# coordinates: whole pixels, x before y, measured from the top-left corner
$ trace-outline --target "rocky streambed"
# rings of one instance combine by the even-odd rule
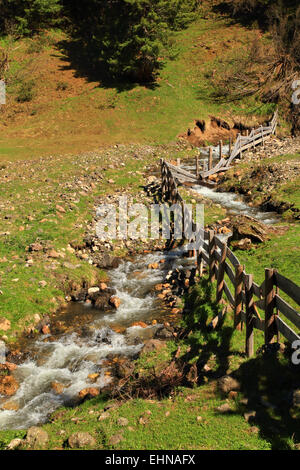
[[[178,300],[172,293],[168,280],[174,270],[178,273],[188,268],[195,260],[183,257],[182,249],[177,249],[169,252],[160,251],[137,256],[130,260],[122,261],[119,266],[109,271],[110,282],[108,286],[103,283],[75,294],[76,302],[72,301],[50,321],[44,319],[39,326],[41,333],[36,337],[28,340],[23,346],[23,350],[27,352],[27,357],[9,354],[6,363],[1,365],[3,374],[0,381],[0,429],[21,429],[45,422],[53,411],[62,405],[72,405],[90,397],[95,397],[104,389],[113,385],[126,369],[126,358],[130,360],[136,358],[143,349],[157,348],[156,340],[175,336],[174,329],[170,324],[172,318],[181,311],[178,307]],[[182,276],[183,288],[189,284]]]

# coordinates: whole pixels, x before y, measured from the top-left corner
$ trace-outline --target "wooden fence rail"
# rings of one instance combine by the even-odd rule
[[[220,141],[220,158],[217,164],[212,168],[212,148],[209,153],[207,169],[200,171],[198,157],[196,157],[196,172],[193,174],[179,166],[173,165],[169,163],[169,167],[172,171],[172,175],[180,182],[186,182],[195,183],[204,182],[209,176],[217,173],[226,171],[231,168],[231,164],[234,159],[238,157],[241,157],[243,152],[251,148],[254,148],[260,144],[264,145],[265,139],[276,132],[278,117],[278,110],[276,110],[268,126],[261,126],[257,129],[253,129],[249,135],[245,136],[238,134],[235,144],[231,151],[231,140],[230,143],[230,155],[227,159],[222,156],[222,141]]]
[[[197,233],[201,240],[200,247],[196,251],[198,273],[202,277],[204,264],[208,267],[209,277],[209,282],[216,282],[217,302],[221,302],[225,298],[234,310],[234,325],[235,329],[240,329],[243,322],[246,326],[245,352],[249,358],[254,354],[254,329],[263,330],[265,337],[265,344],[267,345],[279,340],[280,333],[289,343],[300,339],[299,332],[291,328],[279,315],[283,316],[300,331],[300,313],[293,307],[280,295],[280,290],[295,303],[300,306],[300,287],[273,269],[265,269],[265,281],[260,285],[254,282],[253,274],[247,274],[245,268],[227,245],[228,244],[221,241],[213,230],[206,230],[198,228]],[[177,183],[177,174],[174,170],[175,166],[161,159],[162,191],[162,198],[172,204],[180,203],[182,211],[182,217],[185,223],[192,221],[194,230],[197,226],[192,219],[192,215],[188,210],[178,190]],[[188,240],[189,244],[195,241],[195,234]],[[217,323],[218,319],[214,319],[213,324]]]

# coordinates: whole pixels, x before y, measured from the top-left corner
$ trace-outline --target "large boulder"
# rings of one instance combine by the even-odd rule
[[[269,227],[266,225],[249,216],[243,215],[239,215],[231,218],[233,237],[232,235],[232,239],[235,240],[250,239],[253,243],[263,242],[269,239]]]
[[[35,448],[39,448],[43,447],[48,443],[49,439],[48,433],[40,427],[34,426],[30,428],[29,428],[27,432],[26,439],[26,443],[31,447]]]

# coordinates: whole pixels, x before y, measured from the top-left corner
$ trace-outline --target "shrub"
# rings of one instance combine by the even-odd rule
[[[32,101],[32,100],[34,96],[34,88],[35,84],[34,80],[30,80],[25,82],[24,82],[20,85],[17,96],[17,101],[21,103],[28,102]]]

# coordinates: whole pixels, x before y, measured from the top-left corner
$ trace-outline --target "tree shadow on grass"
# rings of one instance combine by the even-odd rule
[[[244,398],[243,402],[238,404],[237,409],[237,413],[250,413],[249,422],[259,428],[259,432],[262,438],[267,439],[271,444],[273,449],[288,449],[293,448],[293,443],[300,443],[300,409],[293,405],[293,391],[300,388],[300,381],[299,366],[292,365],[289,361],[289,351],[285,354],[267,351],[260,354],[256,357],[241,364],[235,375],[241,385],[241,392]]]
[[[57,57],[61,59],[62,63],[61,70],[76,70],[75,77],[78,78],[83,78],[90,82],[94,82],[103,88],[110,89],[115,89],[119,93],[131,90],[138,86],[143,85],[149,89],[153,90],[159,86],[155,79],[148,82],[134,82],[129,79],[113,78],[109,75],[108,71],[104,63],[95,62],[95,57],[92,51],[90,53],[88,48],[84,47],[81,41],[69,39],[58,42],[56,46],[60,53]]]
[[[197,385],[204,383],[204,377],[212,378],[217,378],[225,374],[229,367],[229,356],[233,354],[231,347],[231,341],[234,331],[232,327],[224,325],[225,316],[220,316],[222,308],[213,298],[214,293],[212,285],[207,279],[203,278],[186,298],[185,309],[183,314],[186,327],[183,333],[188,349],[187,353],[180,358],[183,364],[186,364],[194,361],[194,368],[197,367]],[[215,364],[215,368],[209,371],[203,372],[203,368],[212,358]],[[210,321],[219,315],[220,317],[217,328],[213,328]]]
[[[227,413],[241,415],[253,426],[251,430],[259,433],[262,438],[270,442],[272,449],[291,449],[295,443],[300,443],[300,399],[295,403],[294,391],[300,389],[300,366],[296,366],[290,363],[291,351],[287,347],[284,352],[280,352],[277,344],[270,348],[262,348],[253,359],[244,360],[231,375],[240,382],[240,391],[236,403],[236,409],[232,408]],[[190,373],[190,384],[200,385],[207,379],[216,379],[228,373],[230,366],[229,356],[245,356],[242,352],[235,350],[232,344],[233,327],[224,324],[224,316],[214,331],[210,326],[209,321],[220,313],[220,306],[213,300],[214,294],[212,285],[205,277],[192,292],[186,297],[186,307],[184,313],[185,330],[183,334],[186,343],[189,347],[187,353],[180,357],[180,363],[186,368],[185,375],[189,378]],[[211,360],[215,363],[213,370],[204,371],[203,366]],[[193,371],[192,375],[187,367],[192,361]],[[246,332],[237,332],[242,335]]]

